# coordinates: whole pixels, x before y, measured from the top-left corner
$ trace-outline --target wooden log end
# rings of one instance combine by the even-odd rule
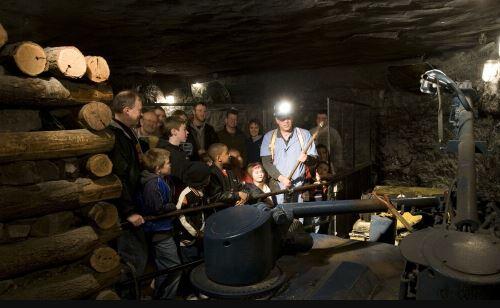
[[[105,200],[114,199],[120,197],[122,189],[122,185],[120,179],[116,175],[112,174],[105,177],[96,180],[86,184],[83,188],[83,190],[80,194],[79,199],[80,204],[84,205],[93,202]]]
[[[5,45],[8,40],[8,34],[4,27],[0,23],[0,48],[4,45]]]
[[[92,174],[98,177],[103,177],[108,175],[111,174],[113,165],[111,161],[107,155],[105,154],[98,154],[91,156],[87,161],[86,166],[87,170]]]
[[[86,127],[92,130],[97,131],[102,131],[111,124],[113,116],[110,108],[106,104],[99,102],[92,102],[85,105],[81,108],[78,116],[81,123]]]
[[[93,269],[100,273],[105,273],[110,271],[114,269],[119,266],[120,262],[120,258],[117,252],[113,249],[109,247],[101,247],[94,250],[90,258],[90,264]]]
[[[94,298],[97,300],[119,300],[121,299],[117,293],[111,290],[103,290]]]
[[[7,231],[9,238],[13,239],[24,238],[28,237],[29,234],[31,229],[31,226],[27,224],[10,224],[8,225],[7,226]]]
[[[46,53],[48,62],[47,69],[52,72],[73,79],[77,79],[82,77],[85,73],[87,69],[85,58],[78,48],[71,46],[62,46],[60,47],[48,47],[44,49]]]
[[[7,56],[12,58],[15,64],[20,71],[25,74],[33,77],[38,75],[43,72],[44,72],[47,64],[47,59],[46,54],[43,48],[39,45],[33,42],[29,41],[24,41],[22,42],[16,43],[5,46],[2,52],[2,56]]]
[[[98,202],[91,208],[87,216],[94,221],[98,227],[105,230],[117,225],[119,218],[118,211],[114,205],[106,202]]]
[[[86,75],[90,81],[98,83],[103,82],[109,79],[110,74],[110,70],[106,60],[102,57],[98,56],[85,56],[87,68]]]

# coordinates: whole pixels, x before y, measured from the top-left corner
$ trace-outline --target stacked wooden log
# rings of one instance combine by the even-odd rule
[[[107,154],[114,146],[114,136],[107,128],[112,120],[112,113],[107,104],[113,97],[111,87],[104,82],[109,76],[109,69],[105,60],[99,57],[84,57],[76,47],[53,47],[43,48],[33,42],[22,42],[7,44],[7,33],[0,23],[0,63],[5,67],[0,72],[0,299],[119,299],[112,287],[119,280],[122,269],[119,256],[113,246],[113,242],[121,233],[117,209],[109,200],[119,198],[122,188],[120,180],[112,172],[113,165]],[[61,115],[69,116],[72,129],[68,129],[62,124]],[[68,80],[82,78],[86,74],[92,84]]]

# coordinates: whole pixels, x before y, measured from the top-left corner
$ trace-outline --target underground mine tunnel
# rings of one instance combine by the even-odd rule
[[[439,300],[500,299],[500,103],[497,86],[500,79],[500,4],[495,0],[293,1],[163,1],[159,0],[71,1],[2,0],[0,7],[0,299],[29,300],[133,300],[218,300],[222,299],[311,300]]]

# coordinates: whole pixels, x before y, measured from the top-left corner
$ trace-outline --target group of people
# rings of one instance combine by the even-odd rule
[[[203,258],[203,233],[205,219],[217,210],[207,209],[174,216],[161,216],[172,211],[198,207],[218,202],[228,206],[237,206],[259,202],[266,202],[270,208],[284,202],[299,202],[318,199],[314,190],[309,194],[298,193],[263,197],[262,194],[329,178],[342,167],[342,146],[340,137],[334,129],[329,129],[332,140],[328,141],[328,135],[321,129],[316,140],[309,149],[304,148],[315,132],[293,126],[292,114],[275,110],[276,128],[263,135],[261,123],[257,120],[249,120],[247,135],[238,128],[238,111],[232,108],[227,111],[223,129],[217,132],[207,121],[207,105],[201,101],[193,106],[191,118],[182,110],[176,110],[168,117],[161,106],[150,109],[143,108],[141,96],[132,89],[118,92],[112,103],[114,118],[111,128],[115,135],[115,145],[110,154],[114,173],[122,180],[122,195],[115,201],[122,221],[128,221],[130,225],[117,240],[117,248],[124,261],[132,267],[136,275],[144,274],[150,254],[158,271]],[[154,290],[153,299],[173,299],[179,294],[182,272],[178,271],[155,278],[152,286]],[[317,142],[325,139],[333,147],[333,160],[330,156],[327,146]],[[326,121],[326,112],[318,112],[316,121]],[[301,162],[295,172],[291,173],[297,160]],[[328,198],[320,189],[321,198]]]

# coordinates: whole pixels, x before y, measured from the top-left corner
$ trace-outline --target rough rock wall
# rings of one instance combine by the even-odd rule
[[[330,96],[339,101],[353,101],[371,105],[373,109],[373,123],[374,158],[377,168],[377,184],[440,187],[447,186],[456,174],[456,155],[440,152],[437,138],[437,99],[427,95],[402,91],[390,86],[387,82],[387,66],[421,62],[419,60],[409,60],[402,62],[360,66],[336,67],[311,70],[296,70],[265,72],[257,74],[239,75],[217,79],[229,92],[232,104],[239,107],[250,106],[251,112],[271,111],[272,105],[280,96],[287,96],[297,103],[297,111],[296,124],[308,128],[314,125],[314,111],[325,108],[326,97]],[[481,98],[477,105],[479,117],[475,123],[475,132],[476,140],[487,141],[490,148],[498,147],[500,143],[500,126],[495,134],[495,127],[500,121],[500,106],[496,86],[491,84],[486,84],[480,79],[484,62],[495,54],[496,44],[487,44],[468,51],[448,53],[439,58],[430,58],[425,61],[441,69],[455,81],[470,80]],[[478,180],[478,189],[481,196],[491,199],[499,199],[500,178],[499,153],[486,157],[477,154]],[[450,98],[446,96],[443,100],[445,141],[454,138],[447,123],[449,112]],[[176,89],[182,103],[194,102],[187,81],[185,85]],[[266,128],[271,129],[272,118]],[[341,135],[345,136],[346,132],[340,131]]]
[[[295,121],[304,127],[311,127],[314,122],[314,110],[325,108],[325,102],[327,95],[342,101],[352,101],[370,104],[373,108],[374,147],[378,184],[435,187],[446,187],[456,175],[457,165],[457,155],[439,150],[437,127],[437,98],[428,95],[403,91],[390,86],[387,82],[387,66],[421,62],[409,60],[404,62],[352,67],[338,67],[313,70],[271,72],[251,75],[235,76],[219,80],[228,88],[233,102],[245,104],[260,105],[269,110],[276,98],[285,94],[296,100],[300,111]],[[440,69],[457,82],[470,80],[480,96],[480,100],[476,105],[479,117],[475,122],[475,139],[487,142],[489,149],[496,149],[496,153],[487,156],[476,154],[476,163],[478,174],[478,194],[481,199],[500,200],[500,102],[495,84],[487,84],[482,81],[481,76],[484,61],[497,56],[495,43],[490,43],[466,51],[446,53],[442,56],[426,59],[427,62]],[[445,141],[455,138],[448,121],[451,99],[445,95],[443,100]],[[415,83],[420,83],[417,77]],[[340,132],[344,137],[346,132]]]

